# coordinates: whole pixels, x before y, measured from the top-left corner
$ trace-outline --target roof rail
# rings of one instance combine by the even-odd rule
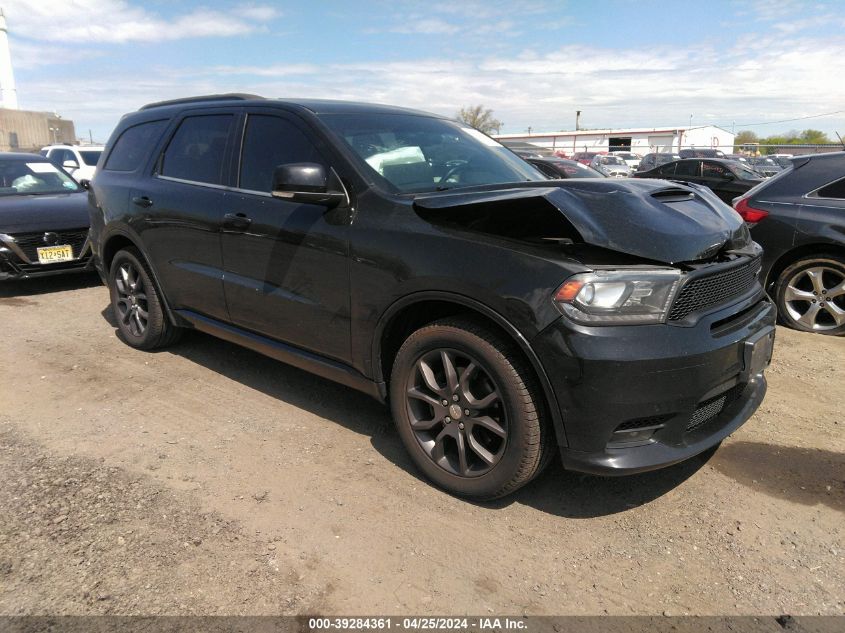
[[[206,95],[168,100],[150,103],[143,106],[138,110],[145,110],[165,106],[214,101],[241,101],[246,100],[265,99],[258,95],[243,93],[229,93],[227,94]]]

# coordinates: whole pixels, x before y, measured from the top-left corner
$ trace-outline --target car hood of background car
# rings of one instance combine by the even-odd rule
[[[741,250],[751,246],[750,235],[740,216],[704,187],[682,185],[662,180],[639,180],[573,179],[554,183],[538,182],[463,188],[459,190],[416,196],[413,203],[418,215],[435,224],[441,223],[474,231],[489,232],[507,236],[502,226],[512,227],[517,238],[551,239],[567,237],[596,246],[647,259],[667,263],[690,262],[710,258],[722,249]],[[518,216],[518,223],[502,224],[506,215]],[[553,217],[565,221],[554,224]],[[532,236],[530,227],[536,227]]]
[[[62,230],[87,227],[89,223],[87,192],[70,193],[0,196],[0,233],[13,234],[27,232]]]

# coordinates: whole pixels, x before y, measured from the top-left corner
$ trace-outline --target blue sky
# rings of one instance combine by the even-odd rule
[[[505,123],[501,132],[548,131],[573,128],[576,110],[582,110],[583,127],[657,127],[689,124],[713,124],[765,134],[809,127],[845,134],[845,13],[841,1],[753,0],[668,3],[645,0],[605,0],[598,2],[469,0],[310,2],[194,0],[0,0],[7,18],[20,107],[56,111],[76,122],[78,135],[104,141],[121,115],[150,101],[206,93],[241,91],[269,96],[297,96],[378,101],[452,115],[463,105],[485,104]],[[832,115],[780,123],[774,122],[836,112]]]

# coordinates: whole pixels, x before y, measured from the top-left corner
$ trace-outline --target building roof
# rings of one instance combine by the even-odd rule
[[[555,136],[569,136],[610,135],[616,136],[634,134],[650,134],[688,132],[692,130],[712,128],[719,129],[727,133],[732,133],[723,128],[713,125],[699,125],[695,126],[681,126],[658,128],[634,128],[602,129],[588,129],[572,131],[538,132],[514,134],[504,134],[492,135],[497,139],[514,139],[539,138]]]

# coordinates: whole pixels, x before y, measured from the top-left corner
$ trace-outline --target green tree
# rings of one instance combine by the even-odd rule
[[[745,144],[752,143],[758,143],[759,139],[757,135],[753,132],[748,130],[743,130],[738,133],[735,137],[734,153],[741,151],[741,146]]]
[[[493,117],[493,111],[484,107],[483,105],[478,105],[461,108],[457,114],[457,118],[474,128],[486,134],[498,133],[503,123]]]

